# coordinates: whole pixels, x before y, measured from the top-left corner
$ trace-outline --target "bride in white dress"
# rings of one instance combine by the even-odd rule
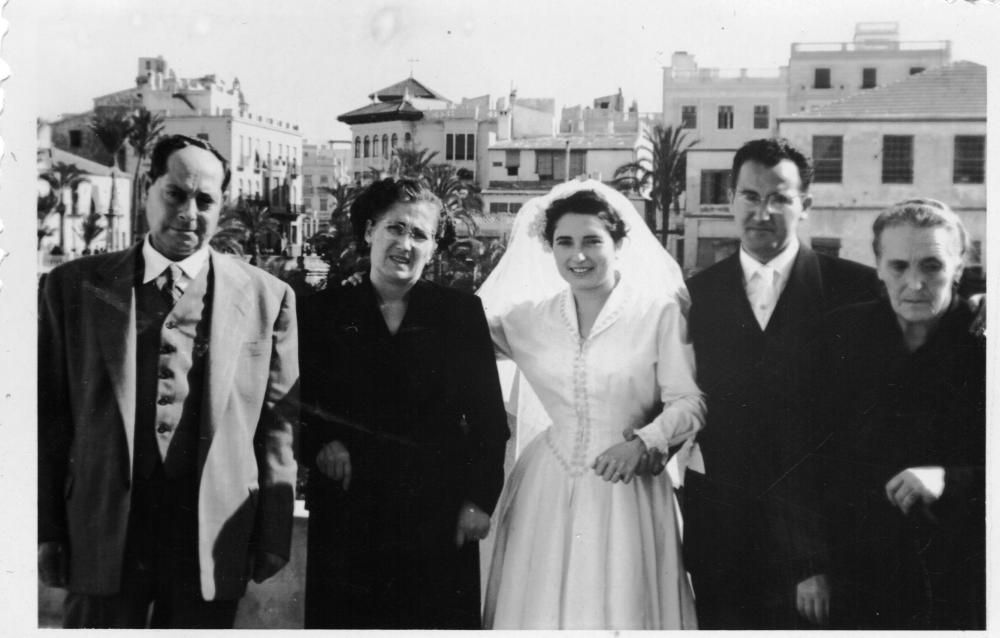
[[[687,453],[704,421],[704,401],[694,381],[694,355],[687,341],[684,313],[688,297],[678,266],[655,239],[631,204],[619,193],[595,181],[563,183],[546,196],[528,202],[518,214],[506,254],[480,290],[498,354],[513,360],[520,374],[510,401],[518,419],[518,456],[494,516],[494,550],[485,599],[484,627],[499,629],[696,629],[694,602],[682,563],[680,540],[673,505],[671,481],[667,472],[634,474],[649,462],[649,452],[683,444]]]

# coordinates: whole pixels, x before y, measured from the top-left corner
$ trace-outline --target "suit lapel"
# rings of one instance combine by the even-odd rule
[[[141,242],[108,262],[98,270],[94,293],[99,301],[96,331],[101,350],[124,426],[129,457],[129,474],[126,479],[130,479],[134,452],[136,397],[136,316],[135,284],[137,259],[142,246]]]
[[[722,276],[723,293],[727,298],[736,300],[733,309],[741,326],[758,333],[761,331],[747,295],[744,280],[744,275],[740,261],[739,250],[724,261]]]
[[[811,320],[815,313],[821,311],[823,293],[821,272],[817,255],[804,246],[800,246],[791,270],[788,282],[779,298],[771,320],[768,324],[768,330],[779,330],[782,325],[791,321],[796,323],[806,320]]]
[[[205,400],[208,404],[208,410],[203,410],[201,432],[207,443],[211,441],[217,426],[223,419],[226,406],[233,387],[233,380],[245,333],[247,307],[251,300],[249,276],[235,263],[213,251],[210,255],[211,270],[210,274],[211,298],[208,358],[208,369]],[[203,443],[200,447],[201,462],[209,446]]]

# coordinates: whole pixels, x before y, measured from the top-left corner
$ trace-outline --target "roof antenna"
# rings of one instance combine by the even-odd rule
[[[420,61],[419,59],[413,58],[409,58],[408,61],[410,64],[410,72],[409,76],[412,80],[413,76],[413,64]]]

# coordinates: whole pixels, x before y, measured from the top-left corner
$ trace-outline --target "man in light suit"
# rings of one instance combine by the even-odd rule
[[[811,167],[804,155],[779,138],[749,141],[734,155],[732,174],[731,210],[742,240],[740,251],[687,281],[692,300],[688,324],[696,355],[698,384],[707,396],[707,424],[698,438],[704,459],[705,475],[688,473],[685,488],[685,563],[692,577],[701,629],[786,629],[824,625],[829,617],[830,591],[826,574],[828,550],[817,451],[825,435],[813,423],[822,388],[820,320],[825,312],[844,305],[876,299],[880,288],[873,268],[813,252],[796,239],[797,224],[810,208]]]
[[[230,175],[226,161],[205,141],[175,135],[163,138],[152,151],[147,215],[150,231],[143,242],[125,251],[77,259],[50,272],[41,303],[39,345],[39,574],[45,584],[68,588],[64,621],[66,627],[231,627],[249,577],[259,582],[275,574],[289,559],[296,466],[292,451],[293,423],[297,416],[298,366],[294,294],[288,286],[260,270],[209,249],[208,240],[215,231]]]

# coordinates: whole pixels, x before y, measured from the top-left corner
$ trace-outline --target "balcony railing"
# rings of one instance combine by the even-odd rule
[[[792,54],[803,53],[848,52],[862,51],[897,50],[916,51],[920,50],[929,51],[948,51],[950,47],[950,41],[935,40],[931,41],[888,41],[876,42],[836,42],[792,43],[791,48]]]

